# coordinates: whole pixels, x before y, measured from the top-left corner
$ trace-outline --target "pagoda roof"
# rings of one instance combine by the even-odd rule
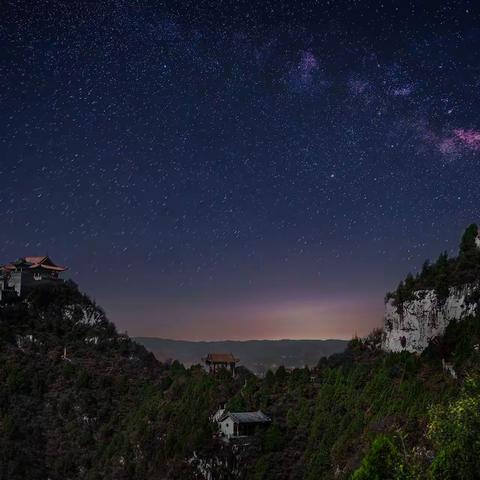
[[[63,271],[67,270],[67,267],[57,265],[47,256],[29,256],[25,258],[25,262],[32,264],[28,267],[31,269],[40,268],[44,268],[50,270],[59,271]]]
[[[21,258],[16,261],[2,266],[3,269],[8,270],[15,270],[20,267],[31,269],[35,269],[40,268],[55,271],[61,272],[67,270],[67,267],[57,265],[51,260],[49,256],[27,256]]]
[[[46,256],[26,256],[28,257],[24,257],[24,258],[27,263],[38,264],[46,261],[49,258]]]
[[[240,360],[236,358],[230,353],[208,353],[204,360],[207,363],[236,363]]]

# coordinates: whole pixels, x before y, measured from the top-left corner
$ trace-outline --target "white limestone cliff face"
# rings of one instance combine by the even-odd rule
[[[384,326],[383,350],[394,352],[407,351],[420,353],[427,347],[431,339],[443,334],[448,324],[453,320],[460,320],[471,314],[475,313],[478,304],[466,301],[475,288],[471,286],[466,286],[462,288],[451,288],[446,301],[441,301],[433,290],[428,290],[415,292],[415,300],[404,302],[401,309],[397,310],[390,299],[386,304]]]

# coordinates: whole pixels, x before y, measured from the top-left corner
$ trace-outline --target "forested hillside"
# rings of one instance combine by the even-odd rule
[[[0,306],[0,479],[175,479],[204,478],[201,472],[210,471],[213,479],[388,479],[474,479],[479,471],[480,407],[479,363],[480,323],[476,317],[450,325],[445,336],[437,341],[420,357],[408,353],[386,354],[379,349],[381,332],[375,332],[366,339],[353,339],[344,353],[321,359],[315,368],[270,371],[262,381],[243,369],[234,380],[228,374],[211,377],[198,367],[184,368],[180,363],[160,364],[152,355],[125,336],[119,335],[100,309],[71,283],[37,291],[25,301]],[[214,427],[208,417],[223,402],[232,410],[262,409],[273,418],[272,426],[257,435],[250,447],[234,453],[213,438]],[[458,380],[442,370],[441,358],[451,358]]]

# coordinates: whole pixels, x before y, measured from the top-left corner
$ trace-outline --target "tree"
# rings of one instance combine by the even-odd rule
[[[279,366],[275,373],[275,378],[276,382],[281,383],[283,383],[287,377],[288,375],[286,370],[284,366],[282,365],[280,366]]]
[[[361,466],[352,474],[352,480],[398,480],[408,478],[403,473],[402,457],[398,449],[389,437],[385,435],[380,435],[373,443],[368,453],[362,462]]]
[[[465,231],[462,237],[460,245],[460,256],[462,256],[477,250],[476,243],[476,239],[478,235],[478,228],[476,224],[471,224]]]
[[[458,260],[456,267],[456,283],[460,284],[467,283],[472,283],[478,281],[480,274],[480,249],[476,246],[476,241],[478,234],[478,229],[476,224],[471,224],[466,230],[462,238]]]
[[[434,288],[436,293],[440,300],[444,300],[448,297],[449,293],[449,288],[451,285],[452,281],[450,278],[450,274],[448,253],[445,250],[439,257],[435,265],[434,264],[435,271]]]
[[[428,435],[434,444],[437,454],[430,468],[431,479],[440,480],[470,480],[477,479],[480,471],[480,383],[478,378],[469,378],[461,396],[445,407],[441,406],[434,408],[431,413],[431,418],[428,428]]]
[[[264,451],[269,452],[275,451],[281,449],[284,443],[284,438],[280,429],[277,424],[272,424],[265,433],[264,440]]]

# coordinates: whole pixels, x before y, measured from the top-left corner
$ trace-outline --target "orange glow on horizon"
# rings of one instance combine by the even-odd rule
[[[271,300],[213,305],[196,304],[168,306],[148,305],[124,305],[118,310],[118,301],[113,304],[109,316],[121,330],[130,327],[129,333],[133,336],[143,336],[202,341],[223,340],[282,339],[325,339],[329,338],[346,339],[352,338],[357,330],[359,335],[365,335],[382,322],[383,303],[375,303],[369,298],[354,298],[349,300],[334,299],[278,300]],[[130,330],[133,322],[136,329]]]

